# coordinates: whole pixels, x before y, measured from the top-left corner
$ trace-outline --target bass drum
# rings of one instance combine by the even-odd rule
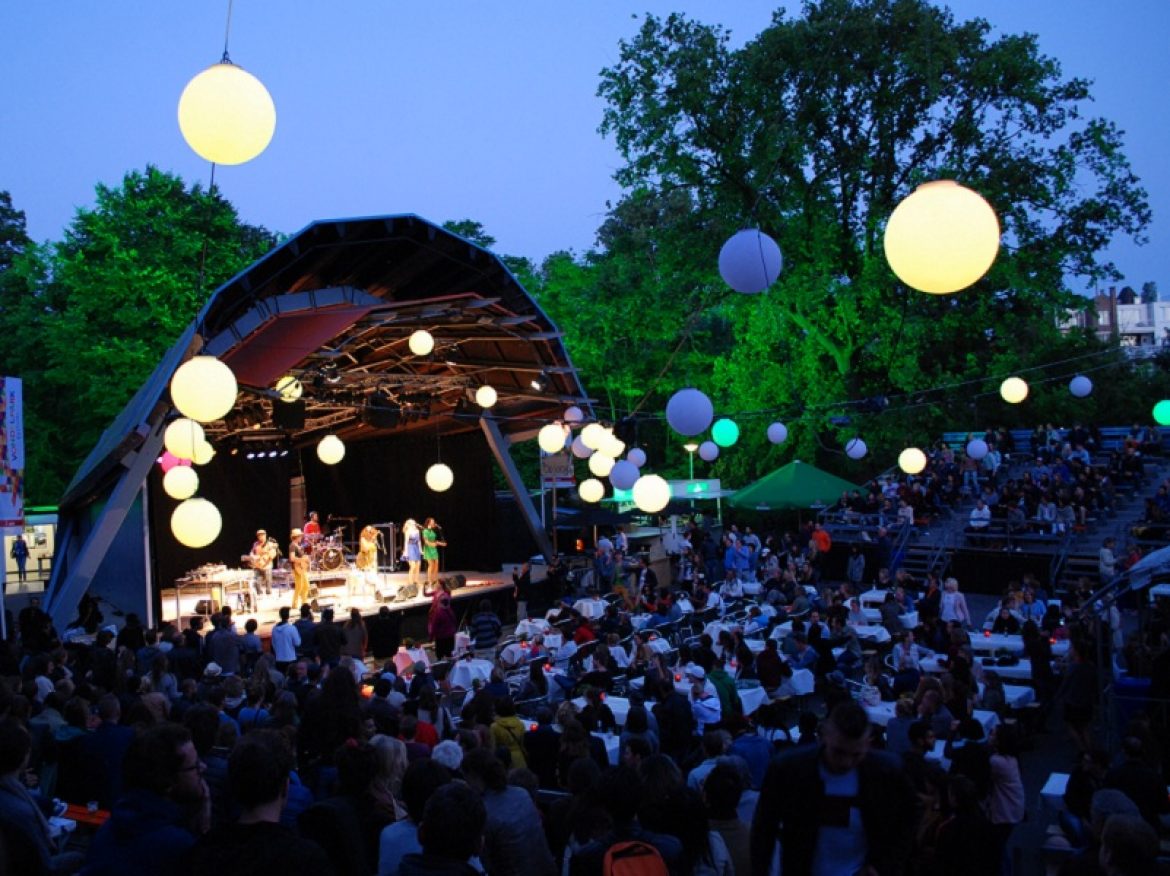
[[[344,555],[341,549],[334,547],[327,547],[317,552],[318,558],[318,565],[321,570],[328,571],[334,571],[341,568],[344,563]]]

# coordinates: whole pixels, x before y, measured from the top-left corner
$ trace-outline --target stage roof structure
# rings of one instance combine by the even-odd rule
[[[237,404],[222,420],[205,426],[207,437],[221,454],[279,441],[304,449],[331,432],[348,442],[389,436],[483,431],[509,479],[519,481],[501,454],[509,443],[530,437],[574,403],[591,415],[591,404],[562,343],[562,334],[496,255],[413,214],[313,222],[215,291],[197,317],[99,441],[70,484],[60,504],[65,544],[60,542],[48,599],[54,618],[71,609],[90,582],[113,537],[110,525],[120,526],[161,448],[162,429],[173,414],[167,386],[176,368],[197,352],[215,355],[232,367],[240,387]],[[283,401],[275,385],[288,374],[300,381],[303,394],[294,402]],[[475,401],[475,391],[484,384],[494,387],[499,398],[487,417]],[[435,346],[426,356],[411,352],[410,337],[420,329],[430,334]]]

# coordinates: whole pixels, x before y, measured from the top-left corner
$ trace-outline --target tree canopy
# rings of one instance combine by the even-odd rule
[[[1058,62],[1041,54],[1034,35],[995,35],[986,21],[957,22],[950,12],[919,0],[817,0],[792,19],[777,11],[771,26],[739,50],[731,50],[726,30],[678,15],[645,18],[636,36],[621,43],[618,62],[602,71],[599,94],[607,102],[600,132],[613,138],[625,162],[616,175],[626,190],[598,237],[604,249],[568,265],[558,257],[545,266],[543,294],[556,318],[572,321],[589,312],[643,314],[638,330],[623,322],[638,353],[628,367],[587,334],[568,333],[567,342],[590,387],[633,385],[657,395],[647,409],[658,412],[671,391],[689,382],[706,388],[724,411],[777,410],[805,418],[789,449],[813,460],[859,425],[858,419],[835,434],[826,423],[837,402],[921,391],[984,378],[1084,350],[1085,338],[1059,336],[1056,316],[1079,301],[1067,290],[1070,276],[1098,279],[1117,275],[1102,253],[1115,234],[1141,235],[1150,217],[1146,198],[1124,154],[1120,132],[1107,120],[1082,116],[1091,92],[1085,80],[1063,77]],[[940,299],[908,290],[892,275],[881,250],[883,225],[895,205],[922,181],[953,178],[984,195],[998,212],[1003,230],[1002,252],[988,275],[968,291]],[[747,297],[728,292],[714,271],[718,250],[725,239],[744,226],[757,226],[780,242],[785,270],[766,295]],[[931,434],[946,413],[938,404],[919,406],[911,415],[860,424],[898,440]],[[720,470],[743,479],[780,458],[763,442],[763,423],[744,434],[748,452],[729,453]],[[679,369],[674,351],[689,346],[691,329],[717,325],[720,344]],[[598,332],[615,341],[614,330],[597,319]]]
[[[177,176],[149,167],[126,174],[119,187],[97,185],[95,205],[80,209],[59,243],[32,246],[24,237],[9,265],[0,264],[0,325],[6,337],[17,339],[0,354],[3,371],[24,379],[28,457],[27,494],[34,501],[55,501],[82,459],[150,373],[217,286],[269,250],[277,240],[271,232],[241,222],[234,207],[217,191],[186,184]],[[22,217],[4,219],[4,227],[24,226]]]

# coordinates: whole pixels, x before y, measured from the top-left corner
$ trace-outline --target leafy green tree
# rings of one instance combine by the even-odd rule
[[[993,367],[1034,363],[1058,338],[1055,316],[1077,301],[1066,289],[1066,277],[1097,279],[1118,275],[1102,253],[1118,233],[1140,238],[1150,217],[1146,198],[1125,157],[1120,133],[1111,122],[1080,115],[1090,95],[1087,81],[1063,78],[1058,62],[1041,54],[1034,35],[993,37],[986,21],[956,22],[951,13],[920,0],[815,0],[794,20],[778,11],[771,26],[740,50],[730,50],[726,31],[676,15],[646,18],[637,36],[621,44],[619,62],[602,71],[599,93],[607,103],[601,131],[613,137],[626,162],[616,176],[628,190],[615,214],[630,202],[685,193],[693,211],[690,240],[673,242],[697,261],[675,279],[675,295],[693,294],[708,284],[719,246],[736,228],[756,224],[780,242],[787,264],[769,294],[719,305],[732,327],[730,353],[710,360],[710,388],[732,410],[784,409],[804,418],[787,451],[813,460],[854,428],[832,431],[826,423],[834,403],[882,394],[912,393],[996,374]],[[940,299],[908,290],[889,271],[882,249],[882,225],[897,203],[924,180],[954,178],[984,195],[998,211],[1005,243],[991,272],[971,290]],[[912,433],[936,429],[946,404],[904,418],[874,418],[875,446],[893,451]],[[727,455],[721,466],[739,482],[780,458],[762,440],[763,423],[744,434],[745,450]]]
[[[26,379],[26,404],[36,428],[29,437],[28,496],[39,501],[54,501],[104,429],[156,367],[160,359],[209,297],[210,291],[270,249],[277,239],[268,230],[242,223],[234,207],[213,188],[209,193],[198,184],[187,187],[179,177],[151,167],[126,174],[119,187],[97,185],[95,206],[80,209],[60,242],[44,247],[27,247],[12,266],[22,287],[5,301],[5,320],[14,319],[26,326],[27,351],[17,373]]]

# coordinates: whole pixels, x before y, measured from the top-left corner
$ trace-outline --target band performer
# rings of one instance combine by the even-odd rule
[[[275,540],[270,538],[264,530],[257,530],[256,539],[249,554],[251,567],[254,571],[254,585],[257,592],[267,595],[271,594],[272,576],[273,565],[279,553],[279,547]]]
[[[308,602],[310,589],[308,574],[310,566],[310,557],[303,543],[303,535],[302,530],[294,528],[290,533],[290,546],[289,551],[294,585],[292,601],[292,606],[296,608]]]
[[[359,548],[355,562],[359,571],[370,572],[377,570],[378,539],[380,534],[374,526],[368,524],[359,533]]]
[[[446,542],[438,539],[436,522],[433,517],[428,517],[425,522],[424,528],[422,532],[423,550],[422,554],[427,563],[427,584],[432,588],[437,584],[439,576],[439,554],[438,547],[446,547]]]
[[[406,520],[403,526],[404,545],[403,556],[408,565],[408,585],[421,586],[421,576],[420,572],[423,555],[422,534],[417,522],[412,518]]]

